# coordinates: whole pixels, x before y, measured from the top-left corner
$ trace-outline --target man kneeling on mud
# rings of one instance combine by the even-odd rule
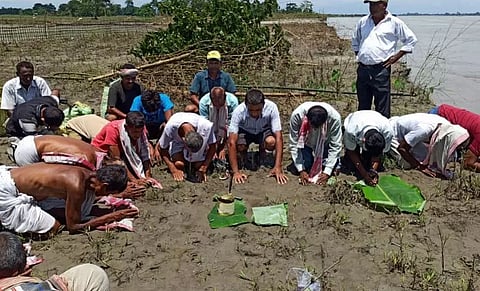
[[[104,165],[110,165],[115,164],[124,165],[123,160],[107,158],[105,153],[97,151],[95,147],[87,143],[77,139],[54,135],[36,136],[28,136],[22,139],[18,144],[14,152],[14,157],[15,163],[19,166],[23,166],[35,163],[42,162],[60,164],[67,164],[81,166],[94,171],[100,168]],[[124,198],[133,198],[145,195],[146,187],[129,182],[128,187],[124,191],[113,196]]]
[[[183,181],[185,177],[185,170],[189,168],[194,168],[189,174],[194,175],[195,182],[206,183],[206,172],[216,152],[216,140],[212,122],[208,121],[197,114],[191,113],[181,112],[175,114],[169,119],[161,136],[156,146],[156,151],[159,151],[160,155],[170,171],[175,181]]]
[[[67,165],[39,163],[23,167],[15,168],[0,167],[0,210],[0,222],[5,228],[20,233],[31,233],[45,235],[56,235],[61,229],[61,223],[52,216],[46,212],[38,205],[48,199],[63,199],[65,203],[65,215],[66,227],[71,234],[77,233],[83,230],[93,229],[121,219],[134,217],[138,215],[138,210],[129,208],[115,211],[92,219],[87,221],[89,215],[96,196],[102,196],[123,191],[127,185],[127,174],[124,166],[114,165],[106,166],[94,172],[82,167]]]

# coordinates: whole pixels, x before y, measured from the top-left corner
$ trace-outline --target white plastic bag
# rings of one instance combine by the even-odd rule
[[[290,268],[289,273],[293,272],[296,276],[297,282],[297,287],[296,291],[321,291],[321,284],[318,278],[314,278],[312,274],[306,269],[300,268]]]

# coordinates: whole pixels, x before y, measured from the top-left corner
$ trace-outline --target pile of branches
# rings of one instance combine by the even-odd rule
[[[130,53],[150,64],[139,68],[142,70],[141,78],[146,87],[170,92],[169,93],[188,90],[195,73],[206,68],[206,53],[211,50],[218,50],[222,55],[223,69],[232,75],[236,83],[240,83],[246,79],[248,71],[269,69],[274,70],[279,67],[284,67],[289,61],[289,54],[290,44],[286,39],[280,25],[266,26],[260,23],[271,16],[278,6],[276,0],[266,0],[261,2],[257,0],[166,0],[159,3],[159,10],[172,16],[172,20],[167,29],[149,33]]]

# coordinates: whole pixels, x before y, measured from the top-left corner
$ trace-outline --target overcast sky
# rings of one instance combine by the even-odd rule
[[[447,12],[452,13],[460,12],[463,13],[480,12],[480,0],[395,0],[391,0],[389,4],[389,10],[394,13],[405,13],[409,12],[414,13],[443,13]],[[347,14],[356,13],[367,13],[368,9],[367,4],[363,4],[363,0],[312,0],[315,11],[325,13],[343,13]],[[36,3],[53,4],[58,8],[58,4],[67,3],[69,0],[52,0],[48,1],[36,0],[0,0],[0,7],[10,7],[31,8]],[[290,2],[301,3],[301,0],[278,0],[281,7]],[[134,0],[134,4],[137,6],[150,2],[150,0]],[[120,0],[113,0],[114,3],[124,5],[124,1]]]

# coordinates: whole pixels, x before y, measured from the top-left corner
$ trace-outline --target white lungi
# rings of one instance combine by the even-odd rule
[[[35,136],[31,135],[25,137],[19,141],[15,150],[14,154],[14,158],[17,165],[22,166],[40,162],[40,157],[37,150],[35,142]]]
[[[45,233],[51,230],[55,223],[55,218],[40,208],[37,204],[36,200],[31,196],[19,192],[17,188],[8,168],[4,166],[0,166],[0,223],[6,228],[19,233],[33,232],[34,233]]]

